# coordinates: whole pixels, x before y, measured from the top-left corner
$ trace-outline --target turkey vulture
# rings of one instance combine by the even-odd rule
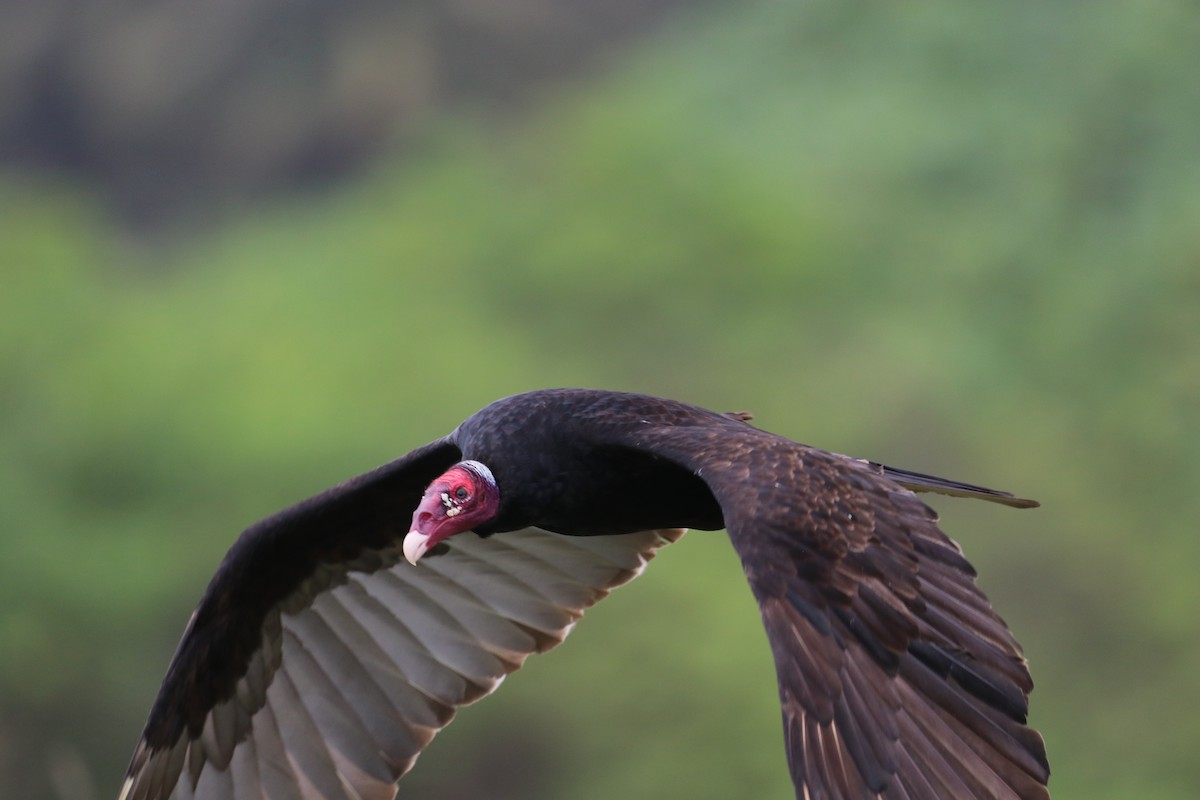
[[[253,525],[233,544],[190,619],[134,752],[121,800],[176,798],[395,798],[398,780],[459,707],[492,692],[530,654],[557,646],[586,608],[638,574],[659,547],[679,539],[685,529],[726,529],[759,605],[776,666],[788,764],[798,798],[1046,798],[1049,770],[1041,736],[1025,724],[1031,679],[1019,645],[974,583],[975,572],[914,491],[976,497],[1020,508],[1038,505],[1013,495],[818,450],[761,430],[743,414],[720,414],[675,401],[617,392],[566,389],[529,392],[493,402],[441,439]]]

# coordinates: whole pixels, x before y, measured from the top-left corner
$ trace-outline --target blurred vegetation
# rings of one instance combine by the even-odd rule
[[[943,521],[979,569],[981,584],[1024,643],[1036,680],[1032,721],[1047,737],[1056,798],[1194,798],[1200,786],[1197,629],[1200,498],[1200,163],[1200,16],[1184,1],[1022,3],[991,7],[923,0],[900,7],[818,0],[806,4],[763,2],[692,15],[593,80],[572,84],[502,129],[468,112],[441,117],[423,132],[419,156],[380,165],[351,188],[262,207],[212,235],[164,253],[127,237],[87,189],[9,170],[0,187],[0,782],[13,797],[112,797],[186,616],[237,530],[259,517],[441,434],[494,397],[544,385],[589,385],[648,391],[723,409],[753,409],[761,426],[814,444],[1038,497],[1045,507],[1028,513],[942,498]],[[770,659],[740,570],[721,534],[694,534],[661,556],[647,576],[598,606],[564,648],[531,664],[442,735],[403,785],[405,798],[789,797]]]
[[[200,4],[179,0],[144,3],[98,0],[81,5],[77,0],[0,0],[0,161],[40,165],[86,179],[106,194],[111,210],[144,234],[214,222],[231,202],[337,183],[365,166],[383,149],[404,150],[424,123],[467,99],[500,119],[527,109],[540,88],[585,71],[628,41],[653,32],[682,0],[438,0],[434,2],[287,0]]]

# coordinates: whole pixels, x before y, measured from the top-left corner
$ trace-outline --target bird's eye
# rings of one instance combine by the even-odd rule
[[[454,490],[454,494],[455,498],[461,501],[466,500],[469,495],[468,489],[464,486],[459,486]]]

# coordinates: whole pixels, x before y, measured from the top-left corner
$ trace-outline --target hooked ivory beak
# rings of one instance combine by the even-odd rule
[[[419,559],[429,550],[431,536],[414,529],[407,534],[403,542],[403,552],[405,557],[411,564],[416,565]]]

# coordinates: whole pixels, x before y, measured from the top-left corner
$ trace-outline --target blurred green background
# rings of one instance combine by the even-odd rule
[[[0,795],[27,798],[112,798],[184,622],[223,553],[246,523],[440,435],[493,398],[540,386],[577,385],[645,391],[724,410],[752,409],[760,426],[818,446],[1038,497],[1044,508],[1027,512],[943,498],[934,503],[980,573],[980,583],[1023,642],[1036,681],[1031,720],[1046,737],[1056,798],[1195,798],[1200,792],[1200,584],[1194,579],[1200,540],[1200,13],[1184,0],[979,4],[921,0],[901,6],[827,0],[736,4],[448,1],[401,6],[266,2],[209,26],[184,2],[68,15],[69,4],[4,2],[0,107],[0,521]],[[536,660],[440,736],[402,786],[402,798],[790,798],[768,650],[738,564],[722,534],[693,534],[660,556],[647,575],[597,607],[562,649]]]

